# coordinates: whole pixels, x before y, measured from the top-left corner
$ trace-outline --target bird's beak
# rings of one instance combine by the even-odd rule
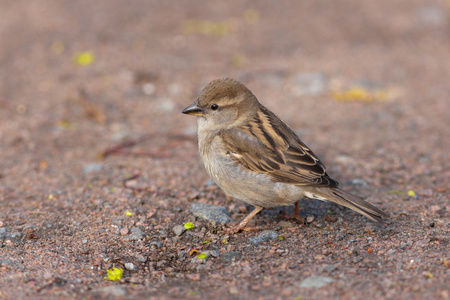
[[[198,105],[198,101],[195,101],[194,103],[187,107],[182,111],[182,113],[192,115],[199,116],[203,116],[204,114],[204,113],[203,109],[199,108]]]

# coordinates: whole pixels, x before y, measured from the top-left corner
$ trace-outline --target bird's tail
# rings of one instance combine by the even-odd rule
[[[388,217],[389,215],[371,204],[358,197],[344,191],[338,188],[317,188],[314,194],[313,198],[317,198],[321,200],[326,200],[331,201],[344,206],[353,210],[369,218],[370,219],[382,224],[384,223],[384,219]]]

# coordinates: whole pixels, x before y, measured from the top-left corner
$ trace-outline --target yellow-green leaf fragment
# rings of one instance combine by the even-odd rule
[[[362,102],[383,101],[387,99],[387,91],[383,90],[369,90],[363,87],[356,86],[344,91],[338,91],[332,92],[331,97],[337,101],[342,102],[357,101]]]
[[[412,197],[416,197],[416,193],[412,190],[409,190],[408,192],[408,196]]]
[[[199,259],[206,259],[207,255],[204,253],[201,254],[197,256]]]
[[[237,68],[244,66],[244,65],[246,61],[244,56],[240,55],[234,55],[231,60],[231,62],[234,67],[239,67]]]
[[[126,211],[125,214],[127,216],[132,216],[132,213],[130,211]]]
[[[192,222],[188,222],[184,224],[184,227],[188,230],[189,230],[194,228],[194,224]]]
[[[87,66],[91,65],[94,61],[95,57],[93,53],[89,51],[84,51],[86,52],[76,53],[73,57],[73,63],[80,66]]]
[[[395,194],[401,195],[405,194],[401,191],[395,190],[392,190],[388,191],[388,194]]]
[[[259,12],[257,10],[253,9],[249,9],[245,11],[243,17],[246,22],[250,24],[254,24],[255,23],[259,20],[260,16]]]
[[[280,235],[279,234],[278,238],[280,241],[284,240],[284,237]]]
[[[201,242],[203,243],[201,244],[207,244],[211,242],[210,240],[206,240]]]
[[[51,48],[51,49],[55,54],[59,55],[63,53],[64,49],[65,48],[63,43],[60,41],[56,41],[52,43]]]
[[[181,28],[184,34],[188,34],[199,33],[205,35],[220,36],[228,35],[231,31],[230,25],[225,22],[217,22],[206,20],[187,20],[182,23]]]
[[[222,243],[226,245],[227,243],[228,245],[228,240],[227,239],[223,239],[222,242]]]
[[[108,269],[107,272],[107,277],[104,278],[111,281],[117,281],[121,279],[123,274],[123,269],[114,267],[112,270]]]

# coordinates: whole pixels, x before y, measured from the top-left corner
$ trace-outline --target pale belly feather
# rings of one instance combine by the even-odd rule
[[[200,151],[207,171],[216,184],[224,190],[224,192],[230,196],[255,206],[270,207],[290,205],[303,197],[303,193],[301,188],[295,185],[273,182],[268,176],[247,170],[236,163],[230,156],[224,155],[219,155],[219,153],[225,153],[224,149],[221,149],[221,140],[217,137],[209,141],[208,145],[202,145],[199,139],[199,148],[208,151]]]

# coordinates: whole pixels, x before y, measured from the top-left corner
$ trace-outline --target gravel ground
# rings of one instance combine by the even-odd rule
[[[109,298],[158,299],[450,299],[450,212],[450,139],[450,5],[448,1],[404,0],[384,1],[243,1],[227,4],[223,1],[55,1],[2,0],[0,16],[0,299],[92,299]],[[180,113],[210,80],[230,75],[246,84],[266,106],[287,122],[328,166],[329,174],[340,181],[344,189],[365,197],[392,216],[382,227],[349,210],[330,203],[300,200],[302,220],[288,218],[294,207],[264,210],[249,223],[255,230],[226,236],[221,230],[224,225],[240,221],[252,208],[223,194],[209,179],[198,156],[195,119]],[[123,275],[119,281],[106,280],[107,270],[123,268]],[[191,221],[193,229],[184,228]]]

